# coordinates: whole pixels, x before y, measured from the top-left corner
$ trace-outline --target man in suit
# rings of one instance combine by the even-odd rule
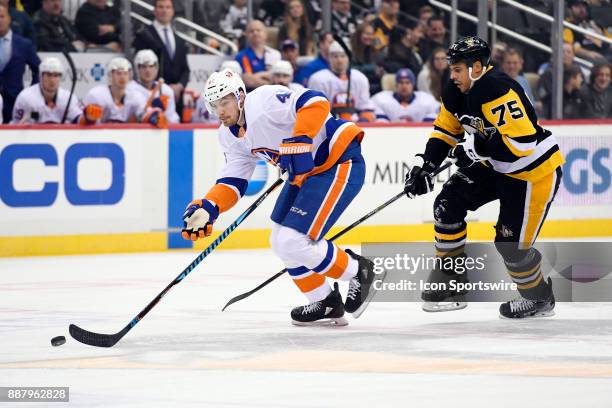
[[[160,62],[160,71],[159,76],[163,78],[167,84],[171,87],[175,94],[175,99],[177,102],[177,111],[182,105],[182,93],[189,80],[190,71],[187,62],[187,45],[182,39],[175,35],[171,25],[174,15],[174,10],[172,0],[155,0],[154,7],[154,14],[155,18],[153,24],[144,27],[136,34],[134,42],[134,48],[138,51],[144,49],[150,49],[154,51]]]
[[[13,33],[10,28],[11,22],[8,8],[4,5],[0,5],[0,92],[4,100],[3,113],[4,120],[8,122],[12,116],[12,112],[15,101],[18,95],[23,89],[23,77],[26,63],[32,71],[32,82],[37,83],[39,76],[38,67],[40,62],[33,45],[30,40]]]

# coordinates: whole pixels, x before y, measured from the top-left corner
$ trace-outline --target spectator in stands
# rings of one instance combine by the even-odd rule
[[[278,33],[279,49],[285,40],[290,39],[299,45],[299,52],[301,56],[310,55],[314,55],[313,31],[304,10],[304,6],[302,0],[290,0],[287,4],[283,19],[283,23],[280,28]]]
[[[323,69],[327,69],[329,66],[329,58],[328,53],[329,47],[334,41],[333,34],[330,32],[325,32],[319,35],[318,44],[319,53],[317,57],[306,65],[298,70],[298,71],[295,75],[294,81],[303,85],[306,86],[311,75]]]
[[[585,102],[582,96],[581,90],[583,83],[583,77],[580,69],[576,66],[571,66],[564,69],[563,78],[563,119],[574,119],[583,118],[585,110]],[[549,101],[548,105],[549,117],[552,117],[552,101]]]
[[[421,91],[428,92],[437,100],[439,100],[445,85],[449,78],[449,71],[446,53],[446,49],[440,47],[433,50],[429,58],[417,78],[417,88]]]
[[[75,20],[75,25],[77,30],[86,42],[86,46],[92,48],[97,48],[102,47],[117,52],[121,52],[120,38],[121,26],[121,17],[118,2],[113,6],[108,6],[106,0],[88,0],[78,9]]]
[[[13,33],[29,39],[34,45],[36,48],[36,36],[34,26],[32,20],[28,14],[22,11],[17,10],[14,5],[15,4],[11,5],[9,0],[0,0],[0,5],[4,5],[9,11],[11,19],[11,30]]]
[[[278,27],[283,23],[282,18],[286,9],[286,5],[288,4],[289,0],[263,0],[260,5],[259,9],[256,15],[259,20],[269,27],[275,26]]]
[[[370,83],[370,90],[372,94],[381,91],[381,79],[384,74],[384,70],[382,66],[384,55],[374,47],[374,28],[370,23],[364,22],[358,26],[351,38],[351,48],[353,56],[352,66],[366,75]]]
[[[601,61],[611,57],[609,44],[599,39],[579,33],[568,28],[565,28],[563,33],[564,41],[573,45],[576,55],[591,61]],[[607,36],[607,33],[594,21],[589,16],[589,5],[587,1],[583,0],[568,0],[569,10],[569,14],[566,20],[583,28],[594,32],[601,35]]]
[[[281,59],[280,52],[266,45],[267,35],[266,28],[262,22],[258,20],[253,20],[247,25],[246,32],[247,47],[239,52],[235,58],[240,64],[243,71],[242,78],[248,90],[249,91],[263,85],[272,83],[269,70],[274,63]]]
[[[169,123],[176,123],[181,122],[176,111],[176,107],[174,91],[167,85],[162,80],[158,80],[159,64],[156,54],[151,50],[144,49],[137,52],[134,58],[134,66],[136,67],[137,79],[131,81],[128,85],[128,92],[135,92],[140,93],[147,102],[147,108],[151,107],[160,109],[164,114]]]
[[[32,83],[38,82],[38,68],[40,61],[36,53],[33,43],[28,39],[12,32],[11,27],[11,20],[8,7],[0,4],[0,93],[4,101],[3,108],[3,115],[4,121],[8,122],[12,117],[12,113],[16,98],[23,88],[23,77],[25,70],[27,64],[32,72]]]
[[[82,111],[76,96],[71,99],[70,96],[70,91],[60,88],[60,84],[64,69],[63,65],[58,58],[51,57],[44,60],[40,65],[40,82],[29,87],[20,92],[14,105],[11,123],[16,124],[54,123],[58,124],[62,123],[63,117],[70,98],[70,103],[66,118],[66,123],[77,123]]]
[[[197,1],[193,3],[194,7],[194,21],[195,23],[207,28],[214,32],[221,32],[220,22],[225,14],[227,4],[226,0],[207,0],[205,1]]]
[[[429,5],[424,5],[419,8],[418,15],[419,23],[420,23],[422,27],[426,28],[429,20],[431,18],[435,15],[434,9]]]
[[[504,54],[508,48],[508,44],[502,41],[497,41],[492,47],[491,51],[490,64],[496,67],[502,67],[503,63]]]
[[[80,124],[87,125],[99,123],[133,123],[138,122],[149,123],[161,127],[166,126],[166,120],[163,112],[147,106],[147,100],[138,92],[126,92],[128,85],[132,78],[132,68],[130,62],[124,58],[118,57],[111,60],[107,68],[108,76],[108,84],[99,85],[89,90],[84,99],[84,109]]]
[[[271,68],[272,80],[272,84],[285,86],[294,91],[298,91],[303,89],[304,87],[300,84],[293,82],[293,69],[291,64],[289,61],[281,60],[275,63]]]
[[[503,72],[519,83],[531,101],[535,103],[535,98],[528,81],[522,74],[524,59],[523,61],[522,53],[519,49],[509,46],[503,54],[501,68]]]
[[[418,22],[408,21],[405,29],[399,29],[398,33],[400,37],[398,41],[391,41],[385,67],[390,72],[395,72],[402,67],[410,68],[417,76],[420,72],[423,64],[423,60],[419,52],[418,44],[424,35],[422,27]]]
[[[298,46],[292,39],[287,39],[282,42],[280,47],[281,55],[282,60],[290,61],[294,74],[298,69]]]
[[[136,34],[134,42],[134,48],[138,51],[144,49],[152,49],[157,56],[160,63],[160,77],[164,79],[166,84],[170,86],[174,93],[179,115],[182,110],[182,94],[189,80],[190,70],[187,61],[187,57],[188,49],[185,41],[176,35],[172,27],[172,22],[174,15],[174,10],[172,0],[155,0],[154,7],[154,21],[151,25],[142,27],[140,31]]]
[[[219,25],[227,37],[238,39],[242,36],[248,22],[247,15],[247,0],[233,0],[233,4],[231,4],[227,13]]]
[[[342,119],[354,121],[366,121],[370,122],[375,120],[373,103],[372,105],[370,98],[369,83],[364,74],[355,69],[348,70],[349,64],[349,60],[345,51],[339,43],[334,41],[329,48],[330,68],[321,70],[313,74],[308,81],[308,88],[322,92],[326,95],[331,104],[332,114]],[[350,89],[349,86],[348,75],[350,75]]]
[[[590,83],[581,90],[582,99],[584,100],[584,108],[583,117],[587,118],[606,119],[612,118],[612,88],[611,84],[612,72],[612,65],[606,62],[596,64],[592,69]]]
[[[372,101],[375,107],[375,112],[377,121],[391,122],[421,122],[425,120],[429,120],[433,121],[436,117],[440,109],[440,104],[430,93],[414,90],[416,80],[413,72],[407,68],[403,68],[396,72],[396,91],[382,91],[376,94],[372,97]]]
[[[420,51],[421,49],[421,56],[426,59],[430,56],[431,52],[436,48],[441,47],[447,50],[450,44],[450,39],[445,24],[444,19],[440,16],[434,16],[429,19],[427,26],[426,37],[421,42]]]
[[[65,51],[69,52],[82,51],[84,48],[84,44],[78,40],[72,22],[62,15],[62,0],[43,0],[41,9],[37,11],[34,17],[34,23],[37,39],[37,45],[38,51],[49,52],[60,52]]]
[[[379,50],[386,49],[389,44],[391,33],[397,25],[405,26],[405,22],[399,18],[399,0],[382,0],[379,6],[379,14],[372,22],[375,32],[375,40],[374,44],[376,49]]]
[[[352,35],[355,31],[357,27],[357,22],[351,11],[351,4],[350,0],[332,0],[332,21],[331,30],[337,35],[347,44],[349,44]]]

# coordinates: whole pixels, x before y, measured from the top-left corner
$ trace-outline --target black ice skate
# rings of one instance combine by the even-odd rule
[[[427,312],[441,312],[459,310],[468,306],[465,300],[465,295],[468,291],[461,291],[451,290],[450,285],[451,280],[460,283],[468,283],[467,272],[460,274],[450,271],[443,270],[439,268],[435,268],[431,272],[427,282],[428,288],[421,293],[421,297],[423,301],[422,309]]]
[[[548,286],[550,289],[550,294],[548,298],[544,300],[532,300],[521,297],[515,299],[501,304],[499,310],[501,318],[514,319],[554,316],[555,299],[552,290],[552,285],[550,277],[548,280]]]
[[[353,315],[354,318],[358,318],[366,309],[375,291],[370,290],[375,278],[383,280],[386,273],[385,271],[377,276],[374,272],[374,263],[370,260],[355,253],[348,249],[345,252],[354,259],[358,261],[358,271],[356,276],[350,280],[345,303],[345,310]]]
[[[344,307],[337,283],[334,283],[334,290],[323,300],[314,302],[307,305],[294,308],[291,312],[292,324],[299,326],[346,326],[348,323],[344,317]]]

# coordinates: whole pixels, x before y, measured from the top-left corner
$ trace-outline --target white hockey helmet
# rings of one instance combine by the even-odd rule
[[[108,71],[109,77],[113,71],[121,71],[130,72],[132,69],[131,63],[126,59],[122,57],[116,57],[111,60],[108,65]]]
[[[271,69],[272,74],[279,74],[288,75],[292,77],[293,77],[293,68],[290,62],[285,60],[280,60],[273,64],[273,65]]]
[[[54,73],[63,74],[64,68],[61,62],[58,58],[53,57],[49,57],[42,61],[39,67],[40,74],[45,73]]]
[[[219,69],[220,71],[225,69],[229,69],[240,75],[244,72],[243,71],[241,65],[235,60],[225,60],[221,65]]]
[[[134,64],[137,68],[140,65],[144,65],[149,66],[154,65],[158,65],[158,59],[156,55],[152,50],[148,49],[144,49],[137,52],[134,59]]]
[[[228,95],[233,94],[239,103],[240,97],[240,93],[241,89],[246,95],[246,87],[239,74],[235,73],[230,69],[224,69],[224,70],[212,73],[207,80],[203,94],[207,110],[211,113],[216,113],[210,104]]]
[[[330,54],[335,53],[339,53],[346,54],[345,50],[344,49],[340,44],[339,42],[335,41],[329,46],[328,53]]]

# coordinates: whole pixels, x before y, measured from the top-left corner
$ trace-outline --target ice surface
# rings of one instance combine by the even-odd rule
[[[270,251],[214,251],[195,271],[169,293],[123,340],[111,349],[97,349],[76,342],[67,334],[69,322],[89,330],[112,334],[121,329],[197,255],[194,251],[141,254],[0,259],[0,386],[70,386],[70,404],[54,403],[49,406],[100,407],[509,407],[612,407],[612,305],[599,303],[559,304],[554,318],[514,322],[498,319],[497,304],[472,304],[463,311],[432,314],[421,312],[419,304],[373,303],[359,320],[350,319],[348,328],[307,328],[291,326],[288,318],[291,307],[306,302],[286,275],[251,297],[236,304],[223,312],[219,311],[228,299],[253,287],[283,267]],[[51,347],[50,338],[64,334],[68,342],[62,347]],[[22,403],[18,407],[45,405]]]

